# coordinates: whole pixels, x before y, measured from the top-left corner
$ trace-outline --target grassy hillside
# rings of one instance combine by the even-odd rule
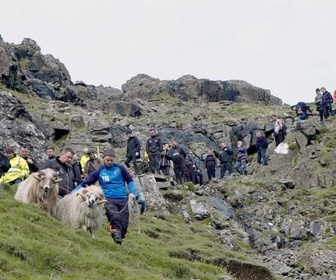
[[[218,263],[218,258],[225,262],[229,259],[239,259],[244,260],[248,252],[235,253],[224,249],[207,230],[207,222],[194,222],[190,224],[186,224],[181,217],[172,215],[163,217],[154,213],[145,213],[140,222],[140,233],[138,232],[139,223],[134,216],[126,242],[121,246],[114,244],[107,230],[107,221],[105,221],[102,229],[96,233],[96,238],[92,240],[89,234],[81,230],[75,230],[61,223],[33,205],[27,205],[13,200],[14,192],[11,190],[1,190],[0,195],[0,279],[128,279],[222,279],[226,273],[225,269],[211,263]]]

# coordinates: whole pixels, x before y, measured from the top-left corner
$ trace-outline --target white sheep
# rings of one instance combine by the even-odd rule
[[[56,211],[56,206],[58,199],[58,193],[59,189],[58,182],[63,179],[58,178],[58,174],[53,169],[47,168],[34,173],[30,174],[27,179],[19,183],[16,193],[14,197],[16,200],[21,201],[25,203],[30,203],[35,204],[45,210],[50,214],[54,216]]]
[[[102,190],[99,186],[92,185],[67,195],[58,202],[56,206],[56,217],[62,222],[70,225],[74,228],[81,228],[85,230],[90,232],[92,238],[94,238],[94,231],[99,229],[102,224],[102,218],[104,211],[104,205],[107,201],[104,197]]]

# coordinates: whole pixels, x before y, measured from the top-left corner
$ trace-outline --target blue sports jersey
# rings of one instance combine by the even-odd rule
[[[127,183],[130,193],[135,194],[135,185],[133,179],[124,167],[118,164],[114,163],[111,167],[106,167],[104,164],[102,167],[95,171],[81,184],[82,186],[91,185],[98,181],[103,190],[104,194],[106,198],[121,199],[126,199],[128,196],[128,192],[125,185],[125,181]]]

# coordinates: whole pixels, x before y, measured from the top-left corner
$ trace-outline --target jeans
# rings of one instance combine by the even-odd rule
[[[267,165],[268,163],[267,155],[266,154],[266,149],[264,148],[260,148],[262,149],[258,150],[257,155],[257,163],[260,164],[261,164],[261,158],[263,161],[263,165]]]
[[[141,191],[140,191],[136,193],[136,198],[138,205],[139,203],[140,209],[140,213],[143,214],[146,208],[146,202],[144,193]]]
[[[234,166],[236,171],[242,175],[246,175],[247,173],[247,168],[246,159],[239,159],[241,160],[237,160],[235,166]]]

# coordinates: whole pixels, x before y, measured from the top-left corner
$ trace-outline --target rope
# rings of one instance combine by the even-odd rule
[[[133,217],[135,218],[131,220],[134,221],[137,226],[138,230],[138,234],[141,234],[140,223],[140,218],[141,216],[139,204],[137,203],[136,199],[132,199],[134,200],[129,201],[130,217],[133,218]]]
[[[138,204],[136,200],[129,197],[128,200],[128,201],[123,208],[119,211],[112,211],[110,207],[106,206],[106,207],[110,213],[115,214],[119,214],[125,211],[126,207],[128,207],[129,211],[130,218],[134,217],[135,215],[136,219],[131,219],[137,222],[134,224],[136,224],[138,228],[138,234],[142,233],[141,232],[140,227],[140,218],[141,214],[140,213],[140,209]]]

